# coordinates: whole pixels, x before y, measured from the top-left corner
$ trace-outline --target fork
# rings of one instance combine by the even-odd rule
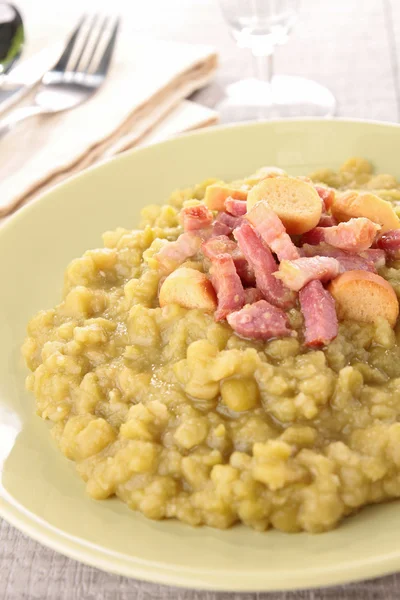
[[[14,110],[10,115],[0,121],[0,138],[25,119],[38,115],[53,114],[72,109],[90,98],[101,86],[107,75],[114,49],[119,27],[119,18],[106,17],[102,19],[97,15],[89,17],[82,17],[69,39],[61,56],[53,68],[46,72],[43,76],[31,105]]]

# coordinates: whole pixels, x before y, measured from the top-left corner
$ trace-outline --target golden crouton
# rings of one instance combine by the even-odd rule
[[[385,279],[378,275],[371,272],[360,270],[348,271],[340,275],[332,281],[328,288],[335,300],[339,319],[349,319],[369,323],[374,323],[380,317],[387,319],[391,326],[395,326],[399,313],[399,304],[395,293],[392,287]]]
[[[289,234],[302,234],[314,228],[318,223],[320,219],[322,210],[322,202],[320,196],[313,186],[309,183],[293,177],[271,177],[264,179],[250,190],[247,197],[247,210],[249,211],[259,200],[265,200],[274,211],[280,218]]]
[[[381,233],[391,230],[400,228],[400,221],[395,213],[391,203],[371,193],[361,193],[349,191],[341,194],[336,194],[331,210],[334,217],[339,221],[346,221],[354,217],[365,217],[382,226]]]
[[[161,286],[159,294],[159,303],[161,307],[174,303],[188,309],[199,309],[212,312],[216,310],[217,304],[216,293],[210,281],[204,273],[192,268],[182,267],[171,273],[164,281]]]

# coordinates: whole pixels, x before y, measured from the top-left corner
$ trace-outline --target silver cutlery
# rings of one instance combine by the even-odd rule
[[[83,17],[71,35],[63,52],[55,66],[43,75],[31,105],[18,108],[5,118],[0,121],[0,138],[25,119],[38,115],[49,115],[72,109],[89,99],[101,87],[108,73],[117,37],[119,25],[119,18],[106,17],[102,19],[97,15],[90,17]]]

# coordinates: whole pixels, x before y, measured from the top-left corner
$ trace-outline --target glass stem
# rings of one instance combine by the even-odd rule
[[[258,97],[258,104],[257,117],[260,121],[271,115],[269,114],[274,103],[272,81],[273,76],[274,58],[273,52],[261,55],[257,54],[253,55],[255,64],[256,76],[259,82],[261,82],[260,87],[260,93]]]
[[[255,64],[256,68],[256,75],[258,79],[266,83],[271,84],[274,72],[274,55],[271,51],[271,53],[267,55],[254,55]]]

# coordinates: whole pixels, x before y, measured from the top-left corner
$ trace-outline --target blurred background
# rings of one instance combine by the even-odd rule
[[[400,120],[398,58],[400,54],[400,2],[396,0],[301,0],[298,20],[286,44],[277,48],[275,59],[275,72],[311,78],[329,87],[338,101],[337,116],[396,121]],[[222,90],[229,83],[239,78],[251,76],[253,67],[249,51],[238,48],[223,17],[217,0],[116,0],[112,2],[71,0],[18,0],[17,5],[23,14],[27,37],[26,56],[67,35],[83,11],[89,12],[100,11],[119,13],[122,17],[121,30],[133,36],[138,33],[160,39],[213,45],[218,52],[220,66],[213,83],[196,95],[196,100],[212,107],[222,99]]]

